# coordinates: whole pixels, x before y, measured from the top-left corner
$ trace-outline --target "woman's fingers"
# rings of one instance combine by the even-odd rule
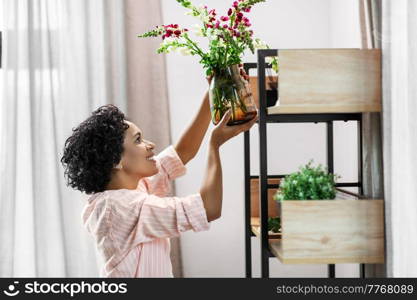
[[[240,75],[247,81],[249,81],[249,76],[244,69],[240,69]]]
[[[219,124],[219,126],[226,126],[226,125],[230,119],[231,115],[231,109],[228,109],[224,115],[223,116]]]
[[[235,126],[233,126],[235,130],[235,135],[237,135],[242,132],[244,132],[252,128],[253,124],[255,124],[258,119],[258,111],[256,111],[256,115],[253,118],[253,119],[248,122],[241,125]]]

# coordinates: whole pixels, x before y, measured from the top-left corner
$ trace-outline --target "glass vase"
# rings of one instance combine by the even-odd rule
[[[228,125],[236,125],[245,123],[252,119],[256,114],[256,107],[249,84],[241,77],[239,65],[234,65],[223,69],[215,71],[210,86],[209,95],[212,119],[213,124],[217,125],[220,121],[227,110],[231,108],[231,116]]]

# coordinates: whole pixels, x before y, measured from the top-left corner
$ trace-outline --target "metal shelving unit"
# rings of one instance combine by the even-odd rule
[[[243,65],[248,75],[250,69],[258,68],[259,114],[258,126],[259,128],[259,165],[260,175],[255,175],[251,174],[250,165],[250,135],[249,131],[244,133],[244,145],[245,199],[245,244],[246,266],[246,278],[252,278],[252,259],[251,238],[256,235],[252,232],[251,223],[251,201],[250,197],[251,193],[250,186],[251,179],[259,178],[259,209],[260,225],[261,273],[261,278],[269,278],[269,258],[276,256],[270,251],[268,239],[268,190],[278,188],[280,184],[276,185],[268,184],[268,179],[273,178],[284,178],[285,174],[275,175],[269,175],[267,171],[267,124],[292,123],[326,123],[327,131],[327,165],[329,172],[334,173],[334,154],[333,121],[354,121],[358,122],[358,182],[350,182],[338,183],[336,187],[358,187],[358,197],[362,197],[363,182],[362,177],[362,113],[330,113],[286,114],[268,114],[267,103],[267,95],[265,83],[266,78],[265,72],[270,66],[266,64],[265,59],[267,57],[278,56],[279,49],[258,50],[258,63],[247,63]],[[328,267],[328,278],[335,278],[335,265],[331,263]],[[361,278],[365,278],[365,265],[360,263],[360,274]]]

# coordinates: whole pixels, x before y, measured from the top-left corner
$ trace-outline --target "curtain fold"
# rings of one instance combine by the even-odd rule
[[[384,57],[383,61],[384,67],[384,103],[383,125],[384,137],[384,161],[387,225],[387,277],[417,277],[417,239],[417,186],[415,182],[417,175],[417,122],[416,118],[417,110],[417,2],[413,0],[398,0],[394,1],[382,0],[383,15],[382,34],[381,38]]]
[[[169,110],[165,56],[155,53],[160,43],[160,39],[138,39],[137,35],[163,23],[161,5],[161,1],[147,1],[125,0],[126,52],[129,83],[127,87],[128,103],[128,109],[129,115],[133,122],[139,126],[144,133],[145,138],[151,139],[156,145],[156,152],[159,152],[172,143],[170,128],[170,119]],[[180,243],[180,237],[171,239],[171,258],[174,278],[183,277]],[[172,193],[175,194],[175,186],[173,186]]]
[[[104,104],[112,103],[116,105],[145,129],[149,136],[156,135],[160,145],[169,144],[169,124],[163,59],[137,62],[136,52],[143,58],[150,53],[150,49],[143,49],[136,36],[143,28],[135,28],[135,23],[126,22],[126,15],[130,13],[133,1],[107,0],[2,0],[4,5],[2,18],[4,23],[3,42],[3,80],[0,93],[0,244],[0,277],[98,277],[102,261],[96,254],[94,242],[82,226],[81,212],[88,196],[66,186],[60,161],[65,141],[72,129],[89,116],[93,110]],[[148,11],[158,11],[159,1],[136,1],[136,9],[141,12],[141,22],[159,23],[160,16]],[[158,120],[158,126],[154,126],[156,120],[143,117],[150,114],[150,109],[161,110],[162,120]],[[143,94],[135,94],[138,86],[147,91]]]
[[[363,194],[371,198],[384,199],[384,182],[383,159],[382,124],[381,113],[363,113],[362,128],[363,143],[362,147],[363,159],[362,171],[363,179]],[[362,41],[362,48],[381,48],[380,34],[381,32],[381,0],[359,0]],[[365,266],[365,277],[385,277],[386,270],[384,265],[380,264],[373,265],[369,264]]]
[[[417,277],[417,260],[415,256],[417,249],[417,242],[415,238],[417,234],[417,206],[416,197],[417,187],[414,182],[417,175],[417,136],[415,132],[417,125],[416,117],[417,111],[417,89],[415,84],[417,77],[417,2],[413,0],[361,0],[362,32],[364,47],[376,47],[382,49],[383,57],[383,101],[382,126],[378,128],[379,121],[373,118],[369,119],[368,130],[374,130],[378,132],[382,128],[383,159],[386,237],[386,264],[382,270],[380,265],[367,266],[367,274],[376,276],[397,277]],[[376,142],[372,138],[366,142],[374,159],[379,161],[379,145],[380,141]],[[383,193],[379,189],[380,185],[379,180],[376,188],[374,182],[365,188],[372,195],[378,195]],[[368,178],[372,181],[374,177]]]

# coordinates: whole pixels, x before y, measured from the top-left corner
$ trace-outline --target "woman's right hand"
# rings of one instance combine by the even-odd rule
[[[237,135],[248,130],[255,124],[258,119],[258,111],[254,118],[248,122],[240,125],[228,126],[227,124],[230,119],[231,115],[231,110],[229,109],[224,115],[222,119],[216,126],[213,130],[211,134],[211,142],[215,146],[219,147],[227,141]]]

